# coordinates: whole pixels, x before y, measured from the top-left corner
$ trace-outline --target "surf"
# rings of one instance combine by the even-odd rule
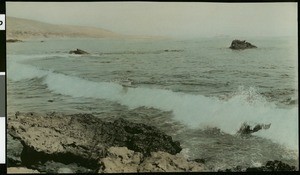
[[[44,70],[21,62],[31,58],[28,57],[21,59],[12,58],[8,65],[8,72],[7,77],[13,81],[26,81],[27,79],[42,78],[43,82],[51,92],[58,94],[79,98],[87,98],[104,99],[118,103],[126,106],[130,109],[134,109],[140,107],[156,108],[165,111],[172,111],[174,119],[179,121],[191,128],[195,128],[218,127],[223,131],[230,134],[236,134],[244,122],[252,124],[267,124],[272,123],[269,129],[253,133],[254,135],[266,138],[295,150],[298,150],[298,108],[287,109],[277,108],[275,104],[269,102],[257,92],[256,88],[252,87],[238,87],[236,91],[226,99],[222,100],[216,97],[208,97],[201,95],[195,95],[163,89],[148,88],[136,87],[137,88],[124,87],[120,84],[113,82],[97,82],[82,78],[58,73],[52,70]],[[37,56],[31,59],[43,59],[50,56]]]

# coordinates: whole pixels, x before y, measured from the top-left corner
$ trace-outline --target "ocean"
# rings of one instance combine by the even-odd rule
[[[16,112],[60,112],[68,114],[81,113],[89,113],[106,120],[112,120],[119,117],[125,118],[131,121],[153,125],[170,135],[181,143],[183,149],[182,153],[189,159],[201,158],[205,160],[205,164],[213,171],[240,166],[246,167],[263,165],[267,160],[279,160],[298,167],[298,73],[297,38],[282,37],[266,38],[245,38],[259,48],[239,51],[229,49],[231,41],[236,38],[216,37],[214,38],[148,40],[144,39],[61,39],[30,40],[25,42],[7,44],[7,105],[8,115],[12,115]],[[272,124],[269,129],[259,131],[248,137],[242,137],[236,133],[244,122],[253,126],[257,124]],[[68,52],[77,48],[87,51],[90,55],[73,55]]]

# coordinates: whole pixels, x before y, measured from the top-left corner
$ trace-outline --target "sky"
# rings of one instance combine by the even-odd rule
[[[98,27],[110,30],[118,33],[134,35],[150,35],[176,37],[192,37],[229,36],[297,36],[297,3],[215,3],[193,2],[6,2],[6,15],[16,17],[31,19],[54,24],[62,24],[88,26]]]

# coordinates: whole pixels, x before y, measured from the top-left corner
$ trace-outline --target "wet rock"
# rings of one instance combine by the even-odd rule
[[[247,169],[240,167],[242,166],[237,166],[231,169],[226,169],[223,171],[224,170],[219,170],[219,172],[245,172],[246,170]]]
[[[296,171],[296,167],[294,166],[292,166],[277,160],[273,160],[275,161],[267,161],[265,165],[264,166],[252,167],[244,168],[240,166],[237,166],[231,169],[221,170],[218,171],[220,172],[255,172],[262,171],[260,172],[271,171]]]
[[[10,135],[7,135],[7,145],[10,145],[8,146],[7,147],[7,166],[12,167],[16,167],[21,166],[21,158],[20,158],[23,147],[20,141],[12,138]]]
[[[239,40],[233,40],[230,47],[228,48],[235,50],[242,50],[246,49],[257,48],[257,47],[248,42],[247,43],[244,39],[243,41]]]
[[[149,126],[144,124],[133,123],[123,119],[119,118],[120,119],[115,120],[111,128],[115,131],[117,142],[119,144],[112,144],[114,145],[125,146],[129,149],[140,152],[146,156],[149,156],[151,152],[160,151],[164,151],[173,154],[179,153],[182,149],[179,142],[172,140],[172,137],[165,134],[153,126]]]
[[[294,166],[292,166],[277,160],[273,160],[275,161],[268,161],[265,165],[265,166],[251,168],[247,168],[246,171],[250,172],[251,171],[296,171],[296,167]]]
[[[160,151],[164,151],[173,154],[179,153],[181,150],[180,143],[173,141],[171,137],[165,134],[156,128],[145,124],[133,123],[123,119],[118,119],[113,122],[105,122],[97,118],[90,114],[82,114],[66,115],[54,113],[50,113],[45,115],[41,115],[36,113],[27,113],[23,114],[19,112],[14,117],[10,117],[8,125],[8,132],[12,137],[21,141],[23,148],[21,155],[22,164],[28,167],[32,167],[36,165],[42,165],[46,162],[51,161],[60,162],[67,165],[73,163],[96,171],[99,167],[99,159],[104,158],[108,154],[107,149],[113,146],[125,147],[136,152],[140,152],[144,156],[150,156],[151,152]]]
[[[85,51],[80,49],[75,49],[77,50],[72,50],[68,53],[71,54],[89,54],[89,53]]]
[[[9,43],[22,42],[24,42],[22,40],[14,39],[7,39],[6,42]]]
[[[254,126],[253,127],[246,123],[243,123],[238,132],[237,133],[241,135],[249,135],[255,132],[259,132],[257,131],[264,129],[269,129],[271,125],[272,124],[257,124]]]
[[[194,161],[200,163],[205,164],[206,160],[202,158],[198,159],[194,159]]]

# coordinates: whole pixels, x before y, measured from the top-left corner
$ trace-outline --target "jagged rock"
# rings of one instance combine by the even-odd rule
[[[100,161],[102,165],[102,169],[100,169],[99,173],[115,173],[150,172],[188,172],[195,171],[200,172],[205,171],[204,165],[193,161],[188,161],[184,156],[180,154],[172,155],[168,153],[159,151],[157,152],[152,152],[150,157],[146,157],[139,153],[128,149],[125,147],[111,147],[108,151],[108,155]]]
[[[80,49],[75,49],[77,50],[72,50],[68,53],[71,54],[89,54],[89,53],[85,51]]]
[[[179,142],[174,142],[170,136],[166,135],[157,128],[143,124],[133,123],[120,118],[112,122],[105,122],[97,118],[90,114],[82,114],[66,115],[54,113],[45,115],[41,115],[34,113],[26,113],[24,114],[17,112],[15,117],[9,117],[8,132],[12,137],[21,141],[23,148],[21,155],[22,164],[28,167],[41,164],[51,160],[65,164],[76,163],[81,166],[95,170],[99,169],[99,159],[106,157],[107,149],[113,146],[126,147],[136,152],[139,152],[145,156],[149,156],[151,152],[160,151],[164,151],[173,154],[179,153],[182,149]]]
[[[246,170],[246,168],[242,168],[241,166],[237,166],[231,169],[225,169],[224,171],[222,170],[217,171],[219,172],[245,172]]]
[[[172,137],[165,134],[153,126],[149,126],[144,124],[139,124],[130,122],[121,118],[115,120],[111,128],[115,131],[117,144],[112,144],[115,145],[122,146],[126,146],[127,148],[135,151],[140,152],[146,156],[149,156],[151,152],[160,151],[164,151],[173,154],[179,153],[182,149],[179,142],[172,140]]]
[[[20,157],[23,147],[20,141],[12,138],[10,135],[7,135],[7,145],[10,145],[8,146],[7,147],[7,166],[12,167],[22,166],[21,165],[21,161]]]
[[[238,132],[237,133],[241,135],[249,135],[255,132],[259,132],[257,131],[264,129],[269,129],[271,125],[272,124],[257,124],[253,127],[246,123],[243,123]]]
[[[246,42],[244,39],[243,41],[239,40],[233,40],[230,47],[228,48],[235,50],[240,50],[253,48],[257,48],[256,46],[251,44],[252,43]]]
[[[143,158],[143,156],[141,153],[132,151],[125,147],[112,147],[108,149],[108,153],[107,157],[101,159],[100,162],[102,169],[100,169],[99,173],[122,173],[137,172],[138,167],[141,162]]]
[[[14,39],[7,39],[6,42],[9,43],[22,42],[24,42],[22,40]]]
[[[277,160],[273,160],[275,161],[267,161],[265,165],[264,166],[243,168],[244,167],[238,166],[237,166],[231,169],[221,170],[218,171],[220,172],[254,172],[262,171],[260,172],[267,171],[296,171],[296,167],[294,166],[292,166]]]
[[[198,159],[194,159],[193,161],[200,163],[205,164],[206,160],[202,158]]]
[[[292,166],[277,160],[273,160],[275,161],[269,161],[264,165],[266,166],[251,168],[247,168],[246,170],[247,172],[254,171],[296,171],[296,167],[294,166]]]
[[[138,172],[190,172],[194,171],[197,172],[201,172],[206,171],[204,166],[203,164],[192,161],[188,161],[185,157],[180,154],[174,155],[169,154],[169,153],[159,151],[157,152],[153,152],[150,157],[145,158],[145,159],[140,165],[138,169]]]

